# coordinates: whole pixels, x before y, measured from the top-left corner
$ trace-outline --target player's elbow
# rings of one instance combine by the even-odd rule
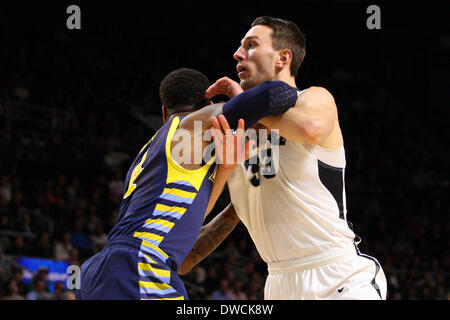
[[[326,89],[315,87],[315,99],[311,99],[303,105],[305,109],[315,110],[302,121],[298,121],[299,125],[300,134],[306,143],[312,145],[317,145],[322,143],[331,133],[335,125],[337,113],[336,105],[332,96]]]
[[[304,139],[302,139],[306,144],[313,145],[317,145],[321,143],[326,137],[327,131],[325,127],[321,121],[317,120],[313,120],[309,121],[298,128],[299,132],[299,135]]]
[[[179,268],[177,272],[178,274],[183,276],[187,274],[191,269],[191,267],[183,263],[181,267]]]
[[[187,274],[188,272],[189,271],[185,271],[181,269],[179,271],[178,269],[178,273],[177,271],[178,275],[179,275],[183,276]]]

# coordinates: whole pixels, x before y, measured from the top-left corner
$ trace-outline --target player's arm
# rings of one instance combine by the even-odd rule
[[[325,88],[319,87],[311,87],[303,92],[298,98],[294,107],[289,109],[284,113],[280,115],[266,117],[258,121],[269,128],[279,129],[279,134],[287,139],[296,141],[312,145],[323,144],[326,139],[334,132],[340,136],[340,130],[335,130],[339,126],[337,120],[337,108],[333,96]]]
[[[205,214],[205,217],[209,214],[214,207],[218,199],[222,193],[226,184],[227,180],[231,173],[234,169],[221,165],[219,165],[216,174],[215,179],[210,197]]]
[[[244,119],[246,128],[250,127],[264,117],[278,115],[283,113],[290,108],[294,107],[297,99],[297,89],[281,81],[266,81],[253,88],[237,95],[224,104],[215,104],[207,106],[186,116],[180,123],[180,127],[185,129],[192,130],[194,129],[196,121],[201,121],[202,129],[207,131],[211,126],[211,118],[223,114],[227,119],[232,129],[236,129],[238,125],[238,119]]]
[[[260,119],[259,122],[272,129],[278,129],[280,135],[290,140],[313,145],[322,144],[327,140],[328,146],[333,145],[341,145],[342,139],[337,118],[337,108],[333,97],[325,88],[317,87],[311,87],[303,92],[297,99],[293,108],[286,109],[285,112],[277,115],[269,115]],[[219,94],[223,94],[232,98],[242,90],[237,82],[227,77],[223,77],[217,81],[207,89],[207,97],[212,97]],[[227,117],[228,122],[234,121]]]
[[[232,231],[240,221],[231,203],[223,210],[223,211],[207,224],[202,227],[196,242],[188,255],[178,270],[178,274],[183,275],[187,273],[196,265],[217,248]]]

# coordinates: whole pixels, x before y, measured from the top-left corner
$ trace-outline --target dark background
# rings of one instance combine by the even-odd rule
[[[255,17],[263,15],[280,17],[295,21],[307,36],[307,53],[297,79],[297,87],[323,86],[333,94],[337,103],[347,156],[346,185],[348,216],[362,240],[360,250],[379,259],[388,278],[390,299],[448,299],[450,269],[448,201],[449,185],[449,139],[446,127],[449,117],[450,26],[449,11],[441,2],[381,1],[343,1],[207,2],[164,2],[48,1],[2,3],[0,7],[0,192],[0,243],[4,257],[24,255],[58,258],[55,249],[66,233],[70,238],[66,260],[78,265],[101,248],[106,234],[114,223],[120,202],[121,184],[134,157],[160,125],[159,83],[168,72],[181,67],[195,68],[206,74],[212,82],[225,75],[238,81],[232,56]],[[196,269],[184,277],[192,299],[208,299],[219,286],[219,279],[227,279],[230,288],[240,281],[247,298],[262,298],[266,267],[257,254],[245,228],[240,224],[227,240]],[[81,30],[68,30],[66,7],[75,3],[81,7]],[[381,30],[368,30],[366,9],[372,3],[381,7]],[[8,286],[15,267],[6,263],[0,270],[0,298],[8,295]],[[227,204],[224,196],[213,211],[218,212]],[[15,245],[21,237],[24,245]]]

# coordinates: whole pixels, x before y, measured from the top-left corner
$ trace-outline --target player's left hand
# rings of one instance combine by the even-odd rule
[[[207,98],[211,98],[217,95],[218,95],[222,94],[230,98],[232,98],[244,91],[243,90],[237,82],[227,77],[223,77],[219,79],[206,90],[205,97]]]
[[[212,136],[215,144],[217,160],[221,166],[227,169],[233,169],[238,165],[250,157],[250,151],[255,142],[254,140],[246,140],[245,133],[245,123],[243,119],[239,119],[237,129],[233,134],[233,130],[230,127],[224,115],[220,115],[217,117],[211,117],[212,129]]]

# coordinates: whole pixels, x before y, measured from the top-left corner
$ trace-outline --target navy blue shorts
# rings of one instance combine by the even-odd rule
[[[177,273],[169,268],[166,263],[168,256],[159,248],[144,240],[127,236],[119,236],[109,243],[99,252],[87,260],[82,265],[80,275],[81,279],[80,288],[76,290],[76,299],[83,300],[113,300],[166,299],[189,299],[184,285]]]

